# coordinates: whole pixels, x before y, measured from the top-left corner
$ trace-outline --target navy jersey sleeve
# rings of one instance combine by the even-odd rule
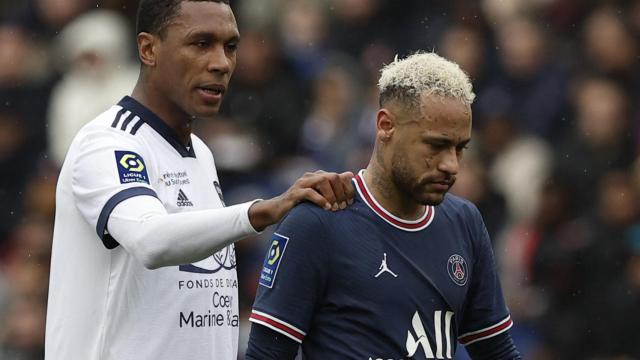
[[[491,338],[508,330],[513,324],[504,300],[497,271],[490,239],[480,214],[475,206],[471,206],[472,220],[471,230],[473,234],[474,259],[472,281],[468,295],[467,306],[464,312],[460,334],[458,341],[465,346]]]
[[[262,268],[256,297],[249,321],[273,329],[301,344],[310,326],[317,302],[322,297],[327,279],[328,266],[326,253],[327,241],[326,233],[316,208],[308,204],[303,204],[294,208],[278,226],[273,236]]]
[[[286,336],[261,325],[254,324],[251,326],[250,337],[245,357],[246,360],[291,360],[295,359],[298,353],[299,343]]]

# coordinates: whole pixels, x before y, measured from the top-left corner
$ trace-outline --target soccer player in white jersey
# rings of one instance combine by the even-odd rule
[[[236,63],[236,51],[239,35],[235,19],[227,1],[142,0],[138,9],[137,42],[142,65],[138,82],[132,93],[85,126],[74,139],[59,176],[47,319],[45,356],[47,360],[168,359],[236,359],[238,336],[238,296],[233,243],[278,221],[298,202],[309,201],[328,210],[344,209],[355,191],[350,184],[351,173],[338,174],[319,172],[305,175],[283,194],[274,198],[225,207],[212,154],[205,144],[189,131],[195,118],[208,118],[217,112]]]

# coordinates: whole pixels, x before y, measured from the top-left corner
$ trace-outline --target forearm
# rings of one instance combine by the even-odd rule
[[[140,196],[125,200],[115,208],[110,215],[107,228],[111,236],[117,241],[129,252],[143,263],[145,267],[152,269],[162,267],[196,262],[209,256],[232,243],[256,232],[249,222],[248,212],[251,202],[223,208],[172,214],[168,214],[162,205],[157,199],[146,196]]]

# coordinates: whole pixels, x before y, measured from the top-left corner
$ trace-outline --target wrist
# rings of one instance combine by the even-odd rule
[[[266,200],[258,199],[249,207],[248,214],[249,220],[254,229],[259,232],[263,231],[267,227],[279,221],[279,217],[277,215],[277,202],[272,199]]]

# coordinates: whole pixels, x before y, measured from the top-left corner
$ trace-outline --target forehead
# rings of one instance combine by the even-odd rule
[[[457,136],[464,136],[470,134],[471,130],[471,111],[470,106],[458,99],[433,95],[429,95],[423,94],[420,98],[418,114],[420,126],[430,131],[438,131],[444,133],[456,132]]]
[[[213,33],[219,36],[230,37],[235,37],[239,36],[236,22],[232,11],[229,5],[212,1],[182,1],[179,5],[175,16],[168,25],[167,29],[169,36],[173,33],[181,33],[186,34],[194,32],[200,32]]]

